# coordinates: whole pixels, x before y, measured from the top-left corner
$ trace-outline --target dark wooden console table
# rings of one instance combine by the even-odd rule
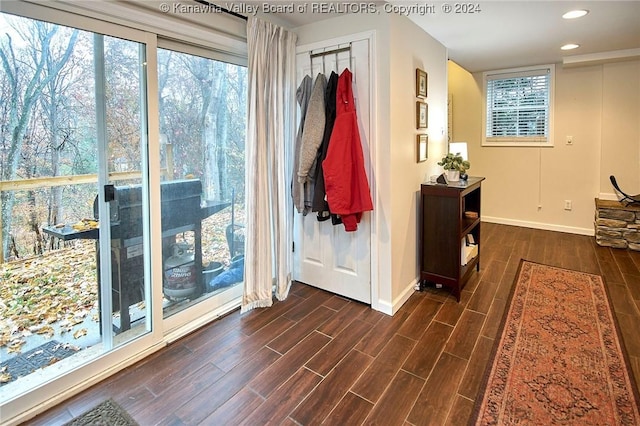
[[[485,177],[469,177],[467,181],[450,182],[446,184],[426,182],[421,185],[421,255],[420,284],[421,288],[427,283],[434,283],[449,287],[459,303],[461,291],[474,268],[479,272],[481,217],[480,219],[481,201],[481,183]],[[465,255],[471,248],[476,255],[467,259]]]

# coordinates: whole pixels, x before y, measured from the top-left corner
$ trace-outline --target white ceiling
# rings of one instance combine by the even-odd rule
[[[454,6],[456,2],[405,1],[388,1],[393,5],[430,5],[429,13],[408,15],[410,19],[448,48],[450,59],[472,72],[516,67],[530,65],[562,62],[564,57],[640,48],[640,1],[595,1],[591,0],[571,1],[472,1],[468,3],[479,5],[479,11],[471,14],[443,13],[443,4]],[[332,17],[336,14],[286,13],[278,15],[281,21],[293,27]],[[575,20],[563,20],[561,14],[573,9],[586,9],[591,12],[586,16]],[[581,47],[571,51],[561,51],[560,46],[567,43],[578,43]],[[379,13],[384,13],[384,5],[378,4]]]

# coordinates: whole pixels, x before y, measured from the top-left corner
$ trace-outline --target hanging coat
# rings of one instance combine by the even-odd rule
[[[292,182],[292,195],[295,206],[298,212],[302,212],[304,208],[304,204],[303,185],[298,181],[297,174],[299,158],[300,148],[302,140],[303,129],[309,101],[311,94],[313,81],[309,75],[306,74],[296,92],[296,98],[300,108],[300,120],[296,137],[296,141],[294,151],[294,160]]]
[[[303,214],[307,213],[311,210],[311,206],[313,197],[313,176],[312,171],[314,163],[316,159],[318,150],[321,144],[325,125],[325,101],[326,77],[319,72],[314,83],[306,114],[300,149],[297,176],[299,183],[304,185],[304,205]]]
[[[366,175],[352,87],[352,73],[346,68],[339,77],[336,95],[336,117],[328,148],[327,156],[323,163],[323,169],[327,199],[331,213],[341,215],[346,231],[356,231],[363,212],[373,210],[368,180]]]
[[[338,74],[332,72],[328,81],[325,94],[325,126],[322,143],[318,153],[314,179],[315,185],[313,197],[312,211],[318,212],[318,220],[322,221],[329,218],[329,207],[324,196],[326,196],[322,163],[327,155],[329,143],[335,121],[336,113],[336,94],[338,78]]]

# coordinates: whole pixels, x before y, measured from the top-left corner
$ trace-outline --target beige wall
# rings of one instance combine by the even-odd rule
[[[556,64],[554,137],[556,146],[549,148],[481,147],[482,75],[469,73],[451,61],[449,65],[449,90],[453,100],[453,140],[469,142],[470,174],[486,176],[487,180],[483,184],[483,217],[489,221],[585,234],[593,234],[594,197],[612,195],[613,190],[607,177],[614,173],[630,192],[640,193],[640,61],[573,68],[564,68]],[[572,211],[564,210],[564,200],[572,200]],[[567,135],[573,136],[573,145],[565,145]]]
[[[405,297],[413,288],[419,273],[419,255],[420,251],[418,235],[419,223],[418,215],[420,206],[419,201],[420,184],[431,175],[439,173],[441,168],[436,164],[447,150],[447,52],[445,47],[406,18],[392,15],[391,20],[391,135],[389,140],[391,172],[389,176],[391,185],[392,271],[392,287],[395,306],[400,305]],[[428,73],[428,91],[426,101],[428,105],[428,131],[416,130],[416,114],[415,73],[417,67]],[[428,160],[418,164],[416,136],[420,133],[428,133]]]
[[[640,61],[614,63],[602,67],[602,83],[603,87],[602,106],[602,140],[601,163],[600,192],[604,194],[613,192],[609,179],[610,174],[615,175],[619,185],[626,193],[635,194],[640,193]]]
[[[417,218],[419,188],[424,177],[437,172],[439,167],[435,165],[446,149],[446,128],[447,70],[446,49],[407,18],[385,14],[375,15],[348,15],[318,22],[293,30],[299,35],[298,44],[302,45],[371,30],[375,31],[374,95],[373,118],[375,135],[373,172],[370,178],[375,184],[372,244],[372,284],[377,286],[378,299],[371,302],[374,307],[388,313],[394,313],[412,293],[418,274]],[[428,72],[429,136],[429,160],[420,164],[416,160],[416,136],[418,132],[415,126],[415,69],[418,67]]]

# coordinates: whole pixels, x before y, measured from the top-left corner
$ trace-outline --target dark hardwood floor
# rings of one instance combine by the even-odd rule
[[[236,311],[184,338],[150,357],[44,413],[29,423],[36,425],[62,424],[108,398],[112,398],[125,408],[141,425],[312,424],[465,425],[471,414],[518,266],[521,258],[602,275],[606,281],[636,380],[640,383],[640,252],[598,247],[591,237],[485,223],[482,229],[481,268],[466,285],[459,304],[446,289],[415,292],[393,318],[372,310],[367,306],[298,283],[294,284],[287,300],[268,309],[256,310],[242,316]]]

